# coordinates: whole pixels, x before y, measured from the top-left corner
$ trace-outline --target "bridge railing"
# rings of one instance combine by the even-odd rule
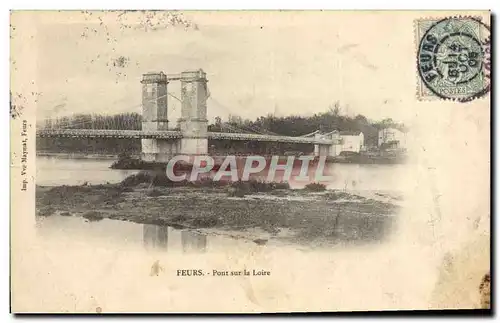
[[[181,138],[182,136],[181,131],[153,131],[131,130],[119,130],[97,129],[49,129],[51,130],[41,129],[37,131],[37,136],[42,137],[91,137],[114,138],[167,138]]]
[[[183,137],[181,131],[154,131],[132,130],[115,130],[93,129],[39,129],[36,136],[43,137],[72,137],[76,138],[80,137],[101,138],[131,138],[144,139],[148,138],[163,139],[178,139]],[[339,143],[337,139],[327,139],[304,137],[297,137],[253,134],[237,133],[207,132],[208,139],[221,140],[246,140],[272,142],[297,143],[322,144],[329,145]]]
[[[328,145],[339,143],[339,140],[333,139],[323,139],[304,137],[279,136],[271,135],[246,134],[242,133],[229,133],[209,132],[208,135],[210,139],[238,140],[246,140],[259,141],[276,142],[299,143],[322,144],[330,144]]]

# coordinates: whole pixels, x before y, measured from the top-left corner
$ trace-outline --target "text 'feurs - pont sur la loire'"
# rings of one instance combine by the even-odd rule
[[[197,269],[178,269],[177,272],[177,276],[206,276],[204,275],[211,276],[270,276],[272,272],[264,270],[258,270],[252,269],[251,271],[245,269],[237,271],[219,270],[205,271]]]

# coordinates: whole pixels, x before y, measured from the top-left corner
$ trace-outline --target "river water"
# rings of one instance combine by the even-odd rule
[[[79,241],[88,244],[98,244],[102,247],[109,247],[120,243],[123,248],[139,249],[143,248],[147,251],[153,251],[173,253],[198,253],[213,252],[230,241],[232,245],[239,243],[238,239],[232,239],[214,234],[209,234],[191,230],[180,230],[167,226],[163,226],[108,219],[97,221],[89,221],[80,217],[54,215],[54,216],[37,218],[37,235],[46,240],[59,240],[69,239],[74,242]],[[250,243],[242,240],[240,243]]]
[[[118,183],[130,175],[139,172],[135,170],[118,170],[109,168],[113,161],[109,158],[105,159],[94,158],[90,159],[84,158],[80,159],[43,156],[37,156],[37,185],[49,186],[66,185],[80,185],[84,183],[93,184]],[[327,163],[325,173],[331,176],[335,179],[327,184],[329,189],[337,189],[391,191],[398,191],[402,189],[402,184],[401,180],[404,176],[406,171],[406,165],[398,164],[394,165],[360,164],[349,164]],[[291,188],[300,188],[307,184],[307,182],[302,182],[290,181]]]

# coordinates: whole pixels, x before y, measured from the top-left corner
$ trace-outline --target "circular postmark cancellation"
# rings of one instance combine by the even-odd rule
[[[459,17],[442,19],[434,23],[424,32],[419,44],[417,61],[419,73],[422,81],[433,94],[441,98],[466,102],[485,95],[490,91],[491,65],[491,51],[490,28],[477,19],[469,17]]]

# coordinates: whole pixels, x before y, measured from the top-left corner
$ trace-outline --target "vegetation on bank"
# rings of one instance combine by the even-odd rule
[[[112,169],[135,170],[165,170],[168,163],[154,162],[147,162],[137,158],[133,158],[127,154],[122,153],[118,155],[118,160],[112,163],[110,167]]]
[[[305,189],[310,191],[317,192],[325,191],[326,189],[326,185],[321,183],[310,183],[305,186]]]
[[[135,187],[144,183],[148,188],[159,187],[163,187],[210,188],[225,188],[229,197],[242,197],[248,194],[263,192],[270,192],[274,190],[290,189],[289,183],[284,182],[269,182],[254,180],[233,182],[228,180],[220,180],[216,181],[209,177],[200,179],[195,181],[184,180],[180,181],[173,181],[168,177],[164,171],[159,170],[155,171],[142,171],[136,174],[128,176],[118,186],[125,188]],[[150,196],[159,196],[157,192],[153,191]]]

